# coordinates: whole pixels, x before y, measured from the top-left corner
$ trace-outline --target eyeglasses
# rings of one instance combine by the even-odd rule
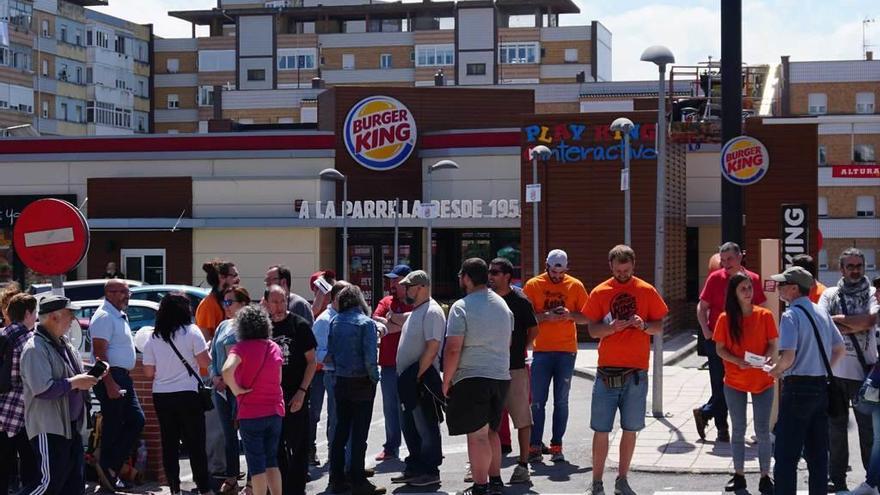
[[[849,271],[854,270],[861,270],[864,266],[864,265],[860,263],[861,264],[848,264],[844,266],[845,269]]]
[[[224,307],[230,307],[234,304],[238,303],[238,301],[234,300],[224,299],[222,304],[223,304]]]

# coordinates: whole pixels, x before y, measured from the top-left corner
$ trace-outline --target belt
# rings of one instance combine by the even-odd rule
[[[131,372],[127,369],[122,367],[118,367],[112,366],[111,365],[110,370],[116,370],[125,374],[127,375]]]
[[[784,377],[783,383],[789,383],[820,384],[824,384],[828,381],[826,376],[813,376],[795,375]]]

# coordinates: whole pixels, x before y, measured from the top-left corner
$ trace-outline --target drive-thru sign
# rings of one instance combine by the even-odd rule
[[[40,199],[27,206],[21,213],[15,224],[13,237],[16,256],[28,267],[38,273],[45,275],[62,275],[76,268],[85,256],[89,246],[89,231],[87,223],[79,209],[67,202],[57,199]]]

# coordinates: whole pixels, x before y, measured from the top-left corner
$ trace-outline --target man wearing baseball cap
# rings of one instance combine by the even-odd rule
[[[380,343],[378,363],[381,369],[380,382],[383,400],[383,409],[385,421],[386,440],[383,446],[383,450],[376,455],[375,459],[380,462],[398,457],[399,449],[401,442],[401,429],[399,409],[399,401],[397,389],[397,371],[396,367],[397,351],[402,327],[412,310],[412,306],[405,303],[405,288],[398,283],[411,272],[411,268],[405,264],[398,264],[388,273],[383,276],[389,280],[389,294],[380,300],[373,314],[373,319],[386,327],[387,331],[382,337]]]
[[[39,324],[32,338],[24,346],[21,356],[21,377],[24,385],[25,425],[42,474],[33,485],[24,489],[21,493],[61,493],[65,487],[84,487],[84,456],[82,439],[87,421],[88,390],[98,383],[98,378],[83,373],[80,357],[65,335],[74,319],[73,310],[80,309],[64,296],[49,295],[39,303]]]
[[[828,456],[828,369],[843,357],[846,352],[841,335],[827,312],[822,310],[808,299],[814,280],[811,274],[801,267],[794,266],[770,278],[777,282],[779,297],[790,305],[780,318],[779,333],[780,357],[770,372],[776,379],[782,379],[782,389],[779,404],[778,421],[775,428],[774,473],[776,493],[795,493],[797,489],[797,465],[801,457],[806,458],[809,474],[809,493],[825,493],[827,488]]]
[[[552,430],[549,452],[553,462],[563,462],[562,443],[568,420],[568,398],[577,352],[577,333],[576,324],[587,324],[587,320],[583,314],[589,298],[588,293],[582,282],[566,273],[569,267],[567,253],[559,248],[549,252],[546,261],[546,272],[531,279],[525,284],[523,291],[533,305],[539,329],[535,340],[531,373],[531,386],[533,426],[531,434],[529,457],[531,461],[541,460],[543,451],[543,437],[546,403],[548,399],[551,380],[554,387],[554,406]]]

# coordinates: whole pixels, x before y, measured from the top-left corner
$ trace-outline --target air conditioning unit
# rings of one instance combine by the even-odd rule
[[[293,3],[292,0],[272,0],[267,2],[263,5],[267,8],[280,8],[291,7]]]

